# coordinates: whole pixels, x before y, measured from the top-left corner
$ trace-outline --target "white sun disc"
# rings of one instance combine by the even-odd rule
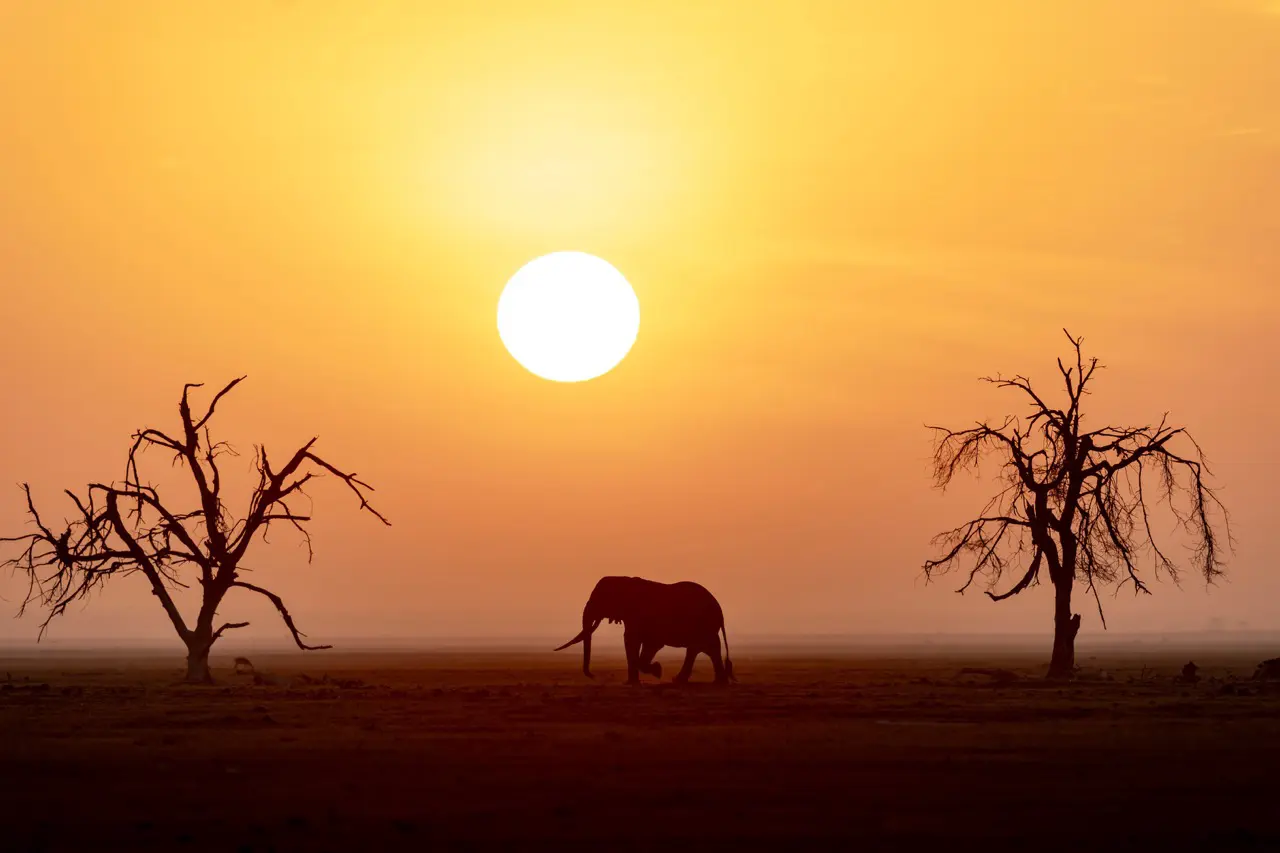
[[[593,379],[610,371],[625,358],[637,338],[640,320],[639,300],[631,286],[618,270],[599,257],[576,251],[561,251],[539,257],[522,266],[508,281],[498,302],[497,321],[499,334],[509,353],[523,366],[538,377],[561,382],[578,382]]]

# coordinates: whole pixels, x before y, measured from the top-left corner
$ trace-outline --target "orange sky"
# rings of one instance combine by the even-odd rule
[[[64,488],[120,475],[131,430],[171,422],[182,382],[251,377],[226,403],[221,437],[284,449],[318,433],[322,452],[373,482],[391,530],[358,513],[340,483],[316,487],[315,564],[285,534],[252,561],[314,639],[367,635],[570,635],[594,579],[613,572],[706,582],[725,604],[730,632],[1049,631],[1050,598],[1043,588],[1001,605],[920,581],[931,535],[975,510],[973,491],[941,496],[930,490],[926,422],[961,423],[1002,412],[1000,396],[973,379],[1001,370],[1049,377],[1066,325],[1109,365],[1092,403],[1099,419],[1142,423],[1166,411],[1193,429],[1215,463],[1240,543],[1228,582],[1207,594],[1193,579],[1138,601],[1123,593],[1108,613],[1113,631],[1201,629],[1212,619],[1280,629],[1277,511],[1280,352],[1280,6],[1270,1],[694,3],[271,3],[0,3],[0,353],[0,482],[28,481],[49,507]],[[493,319],[504,281],[532,256],[572,248],[605,256],[634,283],[644,311],[639,342],[616,372],[586,385],[557,386],[527,374],[502,350]],[[51,638],[173,636],[163,614],[135,577],[56,623]],[[285,639],[268,603],[231,594],[222,613],[254,619],[245,639]],[[0,489],[0,528],[23,526],[20,491]],[[0,619],[0,640],[31,640],[38,622]],[[0,592],[14,609],[23,589],[5,577]]]

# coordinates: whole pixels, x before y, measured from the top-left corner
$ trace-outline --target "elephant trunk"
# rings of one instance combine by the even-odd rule
[[[591,607],[589,602],[583,613],[583,627],[579,634],[556,650],[562,650],[580,642],[583,643],[583,673],[589,678],[593,678],[590,668],[592,634],[600,624],[601,618],[593,618]]]

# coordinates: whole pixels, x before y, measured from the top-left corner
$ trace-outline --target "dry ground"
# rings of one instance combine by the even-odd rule
[[[705,658],[695,673],[701,684],[624,686],[618,659],[599,658],[596,684],[580,677],[577,656],[494,654],[328,654],[255,660],[283,682],[264,686],[230,673],[230,658],[216,659],[220,684],[205,688],[174,685],[178,661],[48,658],[0,664],[0,732],[0,850],[115,850],[664,849],[1151,849],[1280,849],[1280,694],[1247,682],[1258,656],[1199,660],[1207,680],[1191,687],[1173,683],[1180,660],[1097,660],[1115,679],[1050,687],[1035,678],[1008,684],[958,673],[966,664],[1036,671],[1032,660],[793,659],[740,655],[737,686],[715,688]],[[672,673],[680,658],[669,650],[660,658]]]

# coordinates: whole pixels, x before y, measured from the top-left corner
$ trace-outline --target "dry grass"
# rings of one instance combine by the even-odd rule
[[[620,661],[599,660],[597,684],[581,678],[571,657],[544,655],[352,655],[255,657],[254,665],[277,683],[233,675],[228,657],[213,688],[176,685],[177,669],[146,662],[98,658],[0,663],[14,681],[0,684],[0,772],[9,783],[0,810],[17,849],[428,849],[433,842],[511,849],[579,842],[631,850],[694,843],[731,849],[827,846],[838,838],[866,849],[948,845],[1052,849],[1159,844],[1166,849],[1254,849],[1280,843],[1271,794],[1280,762],[1280,692],[1247,681],[1257,660],[1222,655],[1199,662],[1204,680],[1192,686],[1174,682],[1182,660],[1089,660],[1088,680],[1065,686],[1046,685],[1026,659],[950,661],[741,657],[735,686],[621,685]],[[1027,677],[1012,682],[959,673],[964,666],[1001,667]]]

